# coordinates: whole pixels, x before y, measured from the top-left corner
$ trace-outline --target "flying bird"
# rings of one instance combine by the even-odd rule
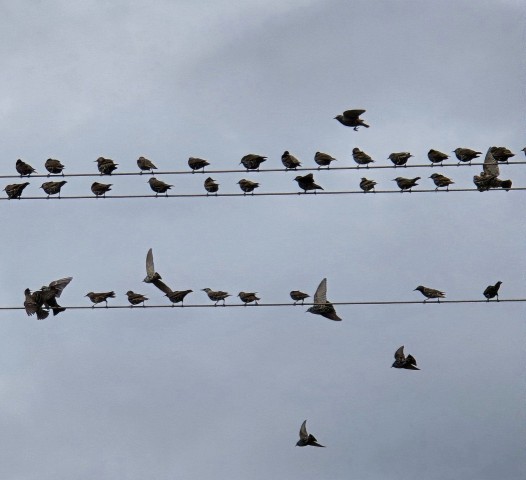
[[[49,316],[49,311],[43,308],[43,303],[39,295],[33,296],[30,289],[26,288],[24,292],[25,298],[24,303],[24,307],[26,312],[28,316],[33,316],[36,312],[38,320],[43,320]]]
[[[325,448],[326,447],[318,443],[316,438],[312,434],[308,434],[306,427],[306,419],[302,424],[300,428],[299,435],[299,439],[295,446],[303,447],[310,445],[310,446],[321,447]]]
[[[41,185],[40,189],[41,187],[47,195],[47,199],[51,195],[53,195],[58,194],[58,198],[60,198],[60,194],[61,188],[68,182],[66,181],[62,181],[58,182],[48,181],[50,182],[45,182]]]
[[[427,287],[423,286],[418,286],[418,287],[413,290],[415,291],[419,291],[426,297],[427,297],[425,301],[424,299],[424,303],[429,299],[431,299],[436,298],[438,302],[440,302],[440,298],[445,298],[445,293],[441,291]]]
[[[40,290],[37,290],[32,293],[28,287],[24,292],[25,296],[24,306],[27,314],[30,316],[36,313],[39,320],[45,319],[49,314],[49,308],[53,311],[54,316],[66,310],[66,308],[59,305],[56,300],[61,294],[65,287],[69,284],[73,277],[67,277],[53,281],[48,286],[42,286]]]
[[[390,159],[394,165],[395,167],[400,166],[406,166],[407,162],[409,158],[414,157],[409,153],[411,152],[394,152],[389,155],[388,159]]]
[[[239,292],[238,296],[245,305],[245,306],[249,303],[255,302],[256,305],[258,305],[258,300],[260,300],[260,298],[256,296],[257,292]]]
[[[29,176],[33,173],[37,173],[35,169],[20,159],[19,158],[16,162],[15,168],[20,175],[20,177],[25,176]]]
[[[254,190],[254,189],[259,187],[259,183],[250,181],[251,180],[243,179],[236,183],[238,183],[241,189],[244,193],[244,194],[252,192],[252,195]]]
[[[376,183],[377,184],[374,180],[370,180],[364,177],[362,177],[359,185],[360,187],[364,192],[365,193],[372,190],[374,191]]]
[[[456,183],[447,177],[438,173],[434,173],[428,178],[431,178],[436,186],[435,191],[436,191],[441,187],[446,187],[448,191],[449,184],[450,185]]]
[[[192,173],[200,169],[202,169],[203,173],[206,166],[210,165],[210,163],[206,160],[200,158],[194,157],[190,157],[188,161],[188,166],[192,169]]]
[[[290,296],[293,301],[294,299],[294,305],[296,305],[298,301],[301,301],[303,305],[305,299],[310,297],[311,296],[307,294],[298,290],[294,290],[290,292]]]
[[[153,177],[148,180],[151,189],[155,192],[155,196],[157,197],[159,193],[166,193],[166,197],[168,197],[168,193],[166,192],[174,185],[170,185],[162,181],[157,179]]]
[[[117,164],[113,160],[102,157],[100,157],[94,161],[98,164],[97,165],[99,171],[101,175],[111,175],[113,171],[117,169]]]
[[[457,159],[459,160],[458,165],[462,162],[466,163],[469,162],[470,166],[473,159],[478,158],[478,156],[482,154],[482,152],[475,151],[471,149],[467,148],[463,148],[459,147],[454,150],[453,153],[455,153]]]
[[[17,184],[11,184],[7,185],[4,189],[9,199],[20,199],[21,196],[23,191],[29,184],[29,182],[23,182],[25,183]]]
[[[216,193],[216,196],[219,189],[219,184],[214,180],[210,177],[208,177],[204,182],[204,186],[205,190],[209,193]]]
[[[443,165],[443,161],[447,160],[449,157],[448,155],[444,153],[437,150],[431,149],[430,149],[428,153],[428,158],[432,164],[431,167],[432,165],[440,163],[441,167]]]
[[[325,166],[329,169],[330,168],[330,164],[332,161],[336,161],[337,159],[326,153],[321,152],[317,151],[319,152],[316,152],[314,158],[315,162],[319,165],[318,170],[322,167]]]
[[[369,169],[368,164],[370,163],[374,163],[374,160],[366,153],[355,147],[352,151],[352,155],[354,160],[358,165],[358,166],[362,165],[366,165]]]
[[[305,193],[309,190],[314,190],[315,194],[317,189],[324,190],[323,188],[315,183],[314,178],[312,173],[310,173],[303,176],[296,176],[294,180],[298,183],[299,187],[304,190],[304,194]]]
[[[136,305],[143,304],[143,308],[145,305],[145,301],[149,299],[145,296],[141,294],[134,292],[130,290],[126,292],[127,297],[131,307]]]
[[[225,306],[225,299],[231,295],[226,292],[222,291],[214,291],[209,288],[205,288],[201,290],[206,292],[210,300],[214,301],[216,306],[218,302],[222,300],[223,302],[223,306]]]
[[[98,182],[94,182],[91,186],[91,190],[93,194],[97,197],[101,196],[105,197],[106,193],[111,190],[111,188],[112,184],[103,184]]]
[[[94,308],[96,304],[104,302],[106,303],[106,308],[108,307],[107,300],[109,298],[115,298],[115,293],[112,291],[108,292],[90,292],[85,295],[85,296],[90,298],[89,299],[93,302],[92,308]]]
[[[281,157],[281,160],[286,170],[291,169],[296,169],[301,166],[301,162],[295,157],[288,152],[290,151],[285,151]]]
[[[49,172],[48,177],[52,174],[60,174],[64,175],[63,172],[64,166],[59,160],[50,158],[46,160],[45,165],[44,165],[47,171]]]
[[[512,187],[512,182],[510,179],[506,180],[502,180],[498,178],[500,171],[497,159],[493,156],[495,151],[502,147],[493,147],[488,148],[483,165],[483,170],[480,174],[473,177],[473,181],[475,185],[480,192],[486,191],[492,188],[502,188],[508,190]]]
[[[418,183],[415,183],[422,177],[416,177],[412,179],[405,178],[401,177],[398,177],[392,180],[397,182],[397,184],[400,189],[401,193],[405,190],[409,190],[410,192],[413,187],[418,185]]]
[[[155,271],[152,248],[150,248],[147,253],[146,260],[146,276],[143,280],[143,282],[148,283],[152,283],[156,280],[160,280],[162,278],[159,273]]]
[[[353,109],[345,111],[341,115],[337,115],[334,119],[338,120],[342,125],[349,127],[353,127],[353,130],[357,131],[360,126],[364,127],[369,128],[369,125],[364,122],[359,116],[367,110],[359,109]]]
[[[265,161],[266,161],[267,157],[255,154],[248,154],[244,156],[243,156],[240,163],[241,164],[245,167],[247,171],[250,170],[259,170],[259,165]]]
[[[395,360],[391,368],[407,369],[412,370],[421,370],[416,367],[417,363],[415,359],[412,355],[404,356],[404,346],[400,346],[396,351],[394,355]]]
[[[146,171],[151,171],[149,172],[153,175],[154,174],[153,170],[158,168],[150,161],[150,160],[142,156],[138,158],[137,163],[138,166],[140,170],[140,174],[141,174]]]
[[[483,294],[486,298],[489,303],[489,300],[495,297],[497,297],[497,301],[499,301],[499,299],[498,292],[502,283],[503,282],[499,281],[494,285],[490,285],[484,290]]]
[[[320,315],[331,320],[338,321],[342,320],[337,314],[335,310],[333,305],[327,300],[327,280],[328,279],[324,278],[319,285],[314,295],[314,301],[313,299],[314,306],[311,307],[306,311],[315,314]]]

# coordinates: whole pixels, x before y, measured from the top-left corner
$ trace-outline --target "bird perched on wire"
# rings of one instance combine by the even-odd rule
[[[352,155],[354,160],[358,165],[358,166],[362,165],[366,165],[369,169],[368,164],[370,163],[374,163],[374,160],[366,153],[355,147],[352,151]]]
[[[209,193],[216,193],[216,196],[219,189],[219,185],[215,180],[210,177],[208,177],[204,182],[204,186],[205,190]]]
[[[323,188],[315,183],[314,178],[312,173],[310,173],[303,176],[296,176],[294,180],[297,181],[297,182],[299,186],[306,194],[307,190],[314,190],[315,194],[317,189],[324,190]]]
[[[409,190],[410,192],[413,187],[418,185],[418,183],[415,183],[422,177],[416,177],[411,179],[400,177],[398,177],[392,180],[397,182],[397,184],[400,189],[401,193],[405,190]]]
[[[281,160],[286,170],[291,169],[296,169],[301,166],[301,162],[295,157],[288,152],[290,151],[286,151],[281,155]]]
[[[159,273],[155,271],[152,248],[150,248],[147,253],[146,258],[146,276],[143,280],[143,282],[148,283],[153,283],[154,280],[158,280],[162,278]]]
[[[365,193],[372,190],[374,191],[375,189],[375,185],[378,183],[373,180],[370,180],[364,177],[362,177],[359,185],[360,187],[364,192]]]
[[[63,172],[64,166],[59,160],[50,158],[48,159],[47,159],[44,166],[49,173],[47,176],[49,177],[51,173],[52,174],[61,174],[64,176]]]
[[[94,308],[96,304],[104,302],[106,303],[106,309],[108,306],[107,299],[110,298],[115,298],[115,293],[112,291],[109,292],[89,292],[84,296],[89,297],[89,298],[93,304],[91,308]]]
[[[206,166],[210,165],[210,163],[206,160],[200,158],[194,157],[190,157],[188,161],[188,166],[192,169],[192,173],[200,169],[202,169],[203,174]]]
[[[521,151],[523,151],[525,154],[526,156],[526,147],[522,148]]]
[[[306,311],[315,314],[320,315],[331,320],[338,321],[342,320],[337,314],[335,310],[333,305],[327,300],[327,280],[328,279],[324,278],[319,285],[314,295],[314,301],[313,299],[314,306],[311,307]]]
[[[24,302],[24,307],[26,312],[28,316],[32,316],[36,313],[38,320],[42,320],[46,319],[49,315],[49,311],[43,308],[43,302],[39,294],[33,296],[29,287],[24,290],[25,299]]]
[[[98,164],[97,165],[99,171],[101,175],[111,175],[113,171],[117,169],[117,164],[113,160],[102,157],[100,157],[94,161]]]
[[[471,149],[467,148],[463,148],[459,147],[454,150],[453,153],[455,153],[457,159],[459,160],[458,164],[459,166],[461,162],[467,163],[469,162],[470,166],[473,159],[478,158],[478,156],[482,154],[482,152],[475,151]]]
[[[214,301],[216,306],[218,302],[222,300],[223,302],[223,307],[225,304],[225,299],[231,295],[226,292],[222,291],[214,291],[209,288],[205,288],[201,290],[206,292],[210,300]]]
[[[102,196],[106,197],[105,196],[106,193],[111,190],[111,188],[112,184],[103,184],[98,182],[94,182],[91,186],[91,190],[93,194],[97,197]]]
[[[153,177],[148,180],[150,187],[156,194],[155,196],[157,197],[159,193],[166,193],[167,198],[168,197],[168,193],[166,192],[174,185],[170,185],[162,181],[157,179]]]
[[[456,183],[449,178],[441,174],[437,173],[433,173],[429,178],[431,178],[436,186],[435,191],[437,191],[439,187],[444,187],[448,188],[450,184]]]
[[[140,170],[140,174],[141,174],[146,171],[151,171],[149,172],[153,175],[154,174],[153,170],[158,168],[150,161],[150,160],[142,156],[137,159],[137,164]]]
[[[252,192],[253,195],[253,193],[254,189],[259,187],[259,183],[250,181],[250,180],[245,179],[241,179],[238,183],[241,189],[244,193],[244,194]]]
[[[260,298],[256,296],[257,292],[239,292],[238,296],[245,305],[245,306],[249,303],[255,302],[256,305],[258,305],[258,300],[260,300]]]
[[[20,199],[21,196],[23,191],[29,184],[29,182],[23,182],[25,183],[17,184],[11,184],[7,185],[4,189],[9,199]]]
[[[410,354],[406,357],[404,354],[404,346],[400,346],[396,351],[394,355],[395,361],[392,365],[391,368],[407,369],[412,370],[421,370],[417,367],[417,363],[414,357]]]
[[[505,147],[491,147],[491,152],[496,161],[501,163],[505,162],[508,163],[509,158],[510,158],[516,155],[507,148]]]
[[[325,448],[324,446],[318,443],[316,438],[312,434],[308,434],[306,427],[306,419],[302,424],[300,428],[299,435],[299,439],[295,446],[303,447],[310,445],[310,446],[321,447]]]
[[[53,195],[58,194],[58,198],[60,198],[60,194],[61,188],[68,182],[63,180],[64,181],[56,182],[52,181],[46,182],[43,183],[40,188],[42,188],[47,195],[47,199],[51,195]]]
[[[409,153],[411,152],[394,152],[389,155],[388,159],[390,159],[394,165],[395,167],[400,166],[406,166],[407,162],[409,158],[414,157]]]
[[[29,176],[33,173],[37,173],[35,169],[20,159],[19,158],[16,162],[15,168],[20,175],[20,177],[25,176]]]
[[[290,292],[290,296],[293,301],[294,299],[294,305],[296,305],[298,301],[301,301],[303,305],[305,299],[310,297],[311,296],[307,294],[298,290],[294,290]]]
[[[483,170],[480,174],[473,177],[473,181],[477,188],[481,192],[486,191],[492,188],[502,188],[509,190],[512,186],[512,182],[510,179],[506,180],[502,180],[498,178],[500,171],[498,163],[493,153],[500,147],[490,147],[487,152],[483,164]]]
[[[441,167],[443,165],[443,161],[447,160],[449,157],[448,155],[444,153],[437,150],[431,149],[430,149],[427,155],[432,165],[440,163]]]
[[[322,167],[325,166],[329,169],[332,161],[336,161],[337,159],[326,153],[321,152],[317,151],[319,152],[316,152],[314,157],[314,161],[319,165],[318,170]]]
[[[66,310],[66,308],[59,305],[56,300],[61,294],[65,287],[69,284],[73,277],[67,277],[52,282],[46,286],[42,286],[40,290],[37,290],[32,293],[28,287],[24,292],[25,296],[24,306],[27,314],[30,316],[36,313],[39,320],[45,319],[49,314],[49,308],[53,311],[54,316]]]
[[[416,291],[420,291],[426,298],[426,300],[424,300],[424,304],[428,299],[432,299],[436,298],[438,302],[440,302],[440,298],[445,298],[445,293],[441,291],[427,287],[423,286],[418,286],[418,287],[413,290]]]
[[[489,303],[489,300],[495,297],[497,297],[497,301],[499,301],[498,293],[500,288],[501,283],[503,282],[499,281],[494,285],[490,285],[484,290],[483,294],[486,298]]]
[[[360,126],[364,127],[369,128],[369,125],[364,122],[359,116],[367,110],[359,109],[353,109],[345,111],[341,115],[337,115],[334,119],[338,120],[342,125],[349,127],[353,127],[353,130],[357,131]]]
[[[142,294],[136,293],[130,290],[126,292],[127,297],[131,307],[136,305],[143,304],[143,308],[145,305],[144,301],[148,300],[148,298]]]
[[[240,163],[241,164],[245,167],[247,171],[250,170],[259,170],[259,168],[260,164],[267,160],[267,157],[255,154],[248,154],[244,156],[243,156]]]

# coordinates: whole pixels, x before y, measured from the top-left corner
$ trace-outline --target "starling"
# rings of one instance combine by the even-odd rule
[[[21,195],[23,191],[29,184],[29,182],[24,182],[26,183],[16,184],[11,184],[7,185],[4,189],[9,199],[20,199]]]
[[[327,289],[327,280],[328,279],[324,278],[319,285],[314,295],[314,306],[311,307],[306,311],[315,314],[320,315],[331,320],[338,321],[343,320],[337,315],[333,305],[328,301],[326,297]]]
[[[441,187],[446,187],[448,191],[449,184],[450,185],[456,183],[452,181],[452,180],[445,176],[438,173],[433,173],[429,178],[433,179],[434,182],[436,186],[435,191],[436,191]]]
[[[166,183],[153,177],[148,180],[150,187],[156,194],[155,196],[157,197],[159,193],[166,193],[167,198],[168,197],[168,193],[167,192],[173,185],[166,184]]]
[[[216,193],[216,196],[219,188],[219,184],[214,181],[211,177],[208,177],[204,182],[204,187],[208,193]]]
[[[353,130],[357,131],[359,126],[362,126],[368,128],[370,127],[363,120],[358,117],[367,110],[359,109],[350,110],[344,111],[342,115],[337,115],[334,119],[338,120],[342,125],[349,127],[353,127]]]
[[[157,278],[152,280],[151,283],[164,293],[172,303],[172,307],[176,303],[181,302],[184,307],[184,298],[190,293],[194,290],[174,291],[163,282],[161,281],[160,276]]]
[[[33,173],[37,173],[34,168],[31,167],[31,166],[20,159],[19,158],[16,162],[16,167],[15,167],[20,176],[29,176]]]
[[[317,185],[314,181],[313,175],[314,174],[310,173],[309,174],[302,176],[296,176],[294,180],[298,182],[299,187],[304,190],[304,194],[305,193],[309,190],[314,190],[314,194],[316,189],[324,190],[321,186]]]
[[[162,278],[155,270],[153,258],[153,253],[152,248],[150,248],[147,253],[146,260],[146,276],[143,281],[143,282],[147,283],[151,283],[155,280],[158,280]]]
[[[412,355],[404,356],[404,346],[400,346],[396,351],[394,355],[395,360],[391,368],[395,368],[415,370],[421,370],[416,367],[417,363],[415,359]]]
[[[298,301],[301,301],[303,305],[305,299],[311,296],[307,294],[298,290],[294,290],[290,292],[290,296],[294,301],[294,305],[296,305]]]
[[[491,147],[491,152],[493,156],[497,162],[504,162],[508,163],[509,158],[510,158],[516,155],[507,148],[505,147]]]
[[[214,291],[209,288],[205,288],[201,290],[206,292],[210,300],[214,301],[216,306],[218,302],[222,300],[223,302],[223,306],[225,306],[225,299],[231,295],[226,292],[222,291]]]
[[[295,157],[288,152],[290,151],[285,151],[281,157],[281,160],[286,170],[291,169],[292,169],[296,170],[298,166],[300,168],[301,164],[299,160]]]
[[[142,303],[144,308],[145,304],[144,301],[148,300],[148,298],[142,294],[136,293],[130,290],[131,291],[126,292],[126,294],[128,298],[128,300],[131,305],[131,306],[138,305]]]
[[[113,160],[104,158],[105,157],[100,157],[95,161],[98,165],[98,169],[102,176],[103,175],[111,175],[113,171],[117,169],[117,164]]]
[[[475,151],[468,148],[459,148],[461,147],[457,148],[453,151],[455,154],[458,160],[459,160],[458,164],[459,166],[461,162],[469,163],[471,166],[471,161],[476,158],[479,158],[477,157],[483,153],[481,152]]]
[[[141,174],[145,171],[149,171],[153,176],[153,170],[158,168],[150,161],[150,160],[142,156],[138,158],[137,163],[138,166]]]
[[[444,153],[441,152],[433,149],[430,149],[428,153],[428,158],[432,164],[431,166],[438,163],[442,166],[443,162],[449,158],[449,156]]]
[[[250,170],[259,170],[259,167],[262,162],[266,161],[267,157],[258,155],[256,154],[246,154],[248,155],[243,156],[240,163],[244,165],[247,171]]]
[[[493,147],[488,148],[483,164],[483,170],[480,174],[473,177],[473,181],[479,191],[483,192],[493,188],[502,188],[508,190],[512,187],[512,180],[502,180],[498,178],[500,171],[497,160],[494,155],[495,151],[499,154],[499,149],[505,147]]]
[[[104,184],[96,182],[94,182],[91,186],[91,190],[94,194],[97,197],[102,196],[106,197],[105,196],[106,193],[111,190],[111,188],[112,184]]]
[[[418,286],[418,287],[413,290],[415,291],[419,291],[426,297],[428,297],[424,300],[424,304],[428,299],[436,298],[438,302],[440,302],[440,298],[445,298],[445,293],[431,288],[422,286]]]
[[[362,178],[359,185],[360,187],[364,192],[365,193],[371,190],[375,191],[374,190],[377,183],[373,180],[370,180],[364,177],[362,177]]]
[[[54,316],[61,312],[66,310],[66,308],[59,306],[55,298],[59,298],[61,294],[64,289],[71,281],[73,277],[67,277],[52,282],[47,286],[42,286],[40,291],[40,297],[43,303],[47,308],[51,308]],[[33,293],[34,296],[38,291]]]
[[[239,292],[238,296],[245,305],[245,307],[248,303],[255,302],[256,305],[258,305],[258,300],[260,300],[260,298],[256,296],[256,292]]]
[[[310,445],[312,446],[325,448],[324,446],[318,443],[316,438],[311,434],[308,434],[306,428],[306,423],[306,419],[302,424],[299,433],[300,440],[296,443],[296,446],[302,447]]]
[[[33,295],[28,287],[24,292],[25,296],[24,305],[25,310],[28,316],[30,316],[36,313],[38,320],[43,320],[48,317],[49,311],[43,308],[43,302],[39,294]]]
[[[521,151],[523,151],[525,154],[526,156],[526,147],[522,148]]]
[[[333,161],[337,160],[337,159],[328,154],[321,152],[316,152],[314,158],[315,162],[319,165],[318,170],[323,166],[327,166],[328,170],[330,167],[330,163]]]
[[[106,308],[108,307],[107,300],[109,298],[115,298],[115,293],[112,291],[108,292],[101,292],[97,293],[91,292],[87,293],[85,296],[89,297],[89,298],[92,302],[93,303],[92,308],[94,308],[96,304],[104,302],[106,303]]]
[[[194,157],[190,157],[188,161],[188,165],[192,170],[194,172],[200,169],[202,169],[204,174],[204,170],[206,166],[210,165],[210,163],[206,160]]]
[[[397,181],[398,188],[399,187],[401,192],[403,192],[403,190],[408,190],[411,192],[412,187],[419,185],[416,182],[422,177],[416,177],[412,179],[405,178],[401,177],[398,177],[392,181]]]
[[[359,165],[366,165],[368,169],[368,164],[370,163],[374,163],[374,161],[369,155],[362,151],[358,148],[353,148],[352,153],[354,161]]]
[[[46,170],[49,172],[48,177],[52,174],[60,174],[64,175],[63,172],[64,166],[59,160],[53,159],[52,160],[51,158],[46,160],[45,165]]]
[[[58,193],[58,198],[60,198],[60,193],[61,189],[66,182],[67,184],[67,181],[62,181],[58,182],[48,181],[50,182],[45,182],[41,185],[40,189],[41,187],[48,196],[47,197],[48,199],[50,195],[54,195]]]
[[[241,189],[244,193],[244,194],[252,192],[252,195],[254,189],[259,187],[259,183],[250,181],[251,180],[243,179],[236,183],[238,183]]]
[[[400,166],[405,166],[409,158],[413,157],[412,156],[409,152],[394,152],[389,155],[388,159],[390,159],[394,165],[395,167]]]
[[[483,294],[486,298],[489,303],[489,300],[495,297],[497,297],[497,301],[499,301],[498,291],[499,291],[500,286],[503,282],[499,281],[494,285],[490,285],[484,290]]]

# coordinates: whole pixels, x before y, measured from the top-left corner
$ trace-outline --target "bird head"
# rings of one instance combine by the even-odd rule
[[[203,287],[202,291],[208,292],[212,290],[209,288],[204,288]]]
[[[94,292],[89,292],[84,296],[87,297],[94,294]]]
[[[418,286],[418,287],[413,290],[415,291],[421,291],[425,288],[422,286]]]
[[[134,292],[130,290],[126,292],[126,294],[127,296],[135,294],[134,293]]]

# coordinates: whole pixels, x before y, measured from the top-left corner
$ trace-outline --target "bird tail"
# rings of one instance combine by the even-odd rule
[[[111,292],[109,292],[108,298],[115,298],[115,294],[112,290]]]
[[[53,316],[55,316],[59,314],[59,313],[64,311],[67,309],[64,307],[60,307],[60,306],[52,309],[53,312]]]

